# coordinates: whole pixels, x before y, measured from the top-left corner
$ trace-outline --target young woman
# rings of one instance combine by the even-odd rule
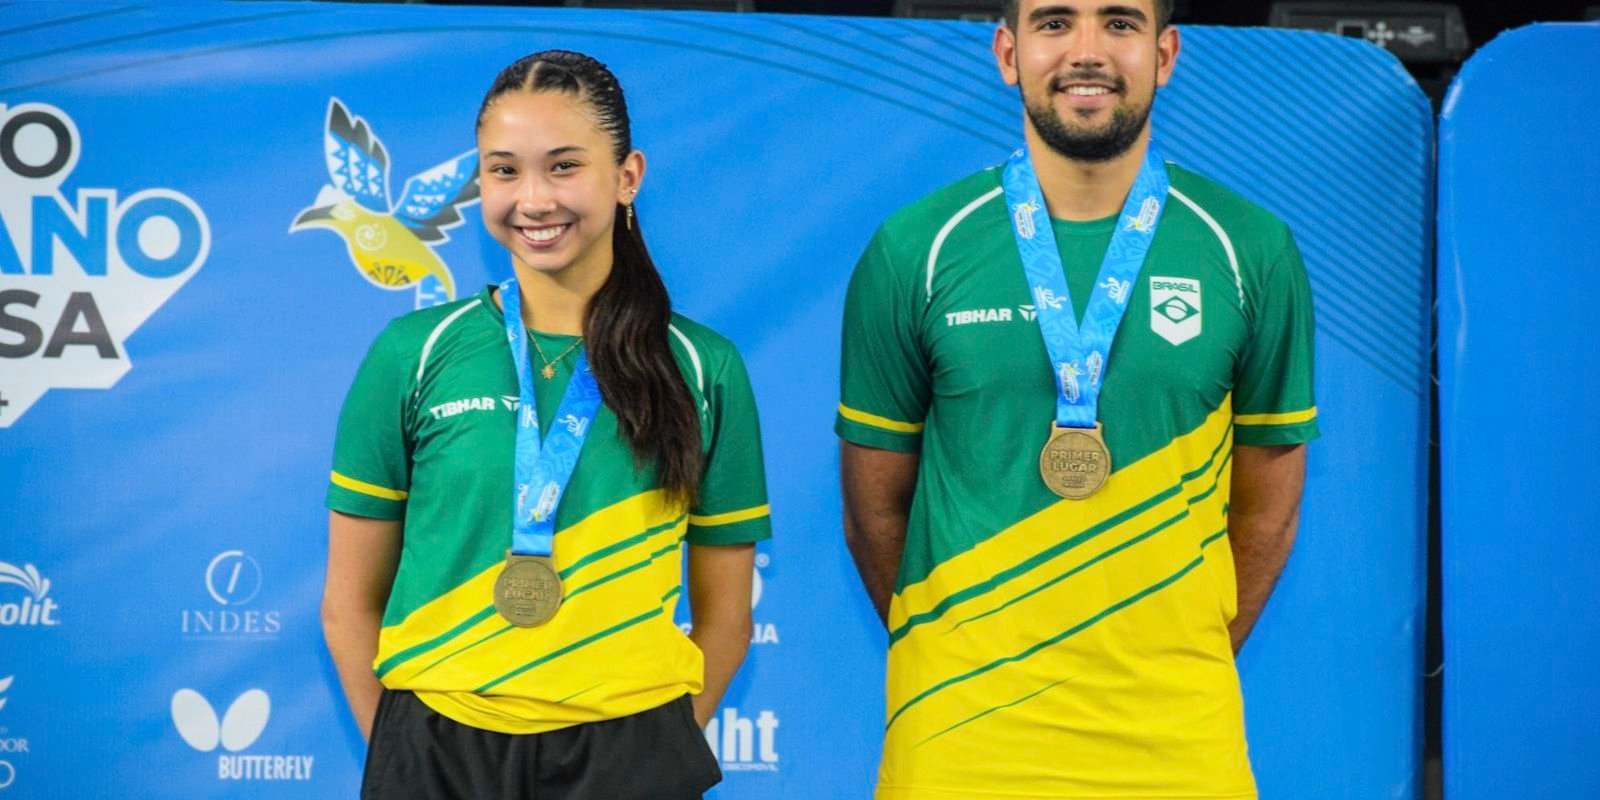
[[[702,733],[749,644],[753,543],[771,535],[754,399],[742,361],[729,341],[671,311],[667,292],[646,249],[635,204],[646,160],[632,145],[623,91],[606,67],[581,53],[547,51],[523,58],[499,73],[476,120],[483,216],[488,231],[509,252],[515,278],[469,299],[401,316],[378,337],[359,371],[340,418],[331,485],[329,566],[323,604],[324,633],[353,713],[369,743],[363,798],[677,799],[698,797],[721,776]],[[684,636],[672,618],[682,587],[681,550],[686,541],[692,633]]]

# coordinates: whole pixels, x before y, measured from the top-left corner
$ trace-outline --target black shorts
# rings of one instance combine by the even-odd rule
[[[722,779],[720,769],[694,717],[688,695],[659,707],[626,717],[579,725],[539,734],[505,734],[466,726],[436,713],[409,691],[383,691],[373,726],[360,797],[368,800],[693,800]]]

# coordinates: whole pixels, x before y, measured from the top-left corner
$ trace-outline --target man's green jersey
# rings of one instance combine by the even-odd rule
[[[564,585],[564,601],[552,620],[535,628],[513,628],[493,608],[492,588],[512,543],[513,459],[519,391],[501,312],[487,289],[473,298],[415,312],[396,320],[378,337],[358,372],[341,414],[327,505],[337,512],[403,522],[403,549],[382,625],[374,668],[386,688],[410,690],[436,711],[463,724],[506,733],[534,733],[641,712],[703,688],[703,655],[673,621],[681,589],[681,544],[720,545],[755,542],[771,535],[754,396],[741,358],[729,341],[704,326],[674,315],[668,339],[699,411],[705,464],[700,492],[691,508],[671,501],[659,486],[654,465],[637,465],[610,408],[599,409],[557,513],[553,560]],[[554,379],[533,379],[541,431],[564,422],[555,416],[576,358],[560,358]],[[556,357],[577,338],[529,331],[544,353]]]
[[[1086,500],[1064,500],[1051,493],[1039,475],[1039,455],[1054,422],[1056,386],[1011,227],[998,167],[967,177],[898,212],[881,226],[855,270],[846,300],[838,435],[859,445],[921,454],[898,583],[891,603],[886,735],[878,798],[1255,798],[1228,626],[1237,606],[1227,516],[1233,445],[1297,444],[1318,435],[1312,387],[1313,323],[1307,276],[1289,230],[1276,217],[1199,175],[1168,165],[1172,194],[1137,281],[1105,288],[1127,294],[1126,312],[1109,354],[1098,410],[1114,468],[1104,487]],[[1082,223],[1053,221],[1075,313],[1081,318],[1118,218]]]

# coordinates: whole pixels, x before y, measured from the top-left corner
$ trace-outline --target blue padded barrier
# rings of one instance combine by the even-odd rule
[[[1600,554],[1600,497],[1591,485],[1600,468],[1595,445],[1600,442],[1600,354],[1593,342],[1590,286],[1600,269],[1600,231],[1593,194],[1600,177],[1600,83],[1600,24],[1537,25],[1502,34],[1467,62],[1447,96],[1440,124],[1438,237],[1441,502],[1444,648],[1443,745],[1446,796],[1452,798],[1600,798],[1600,692],[1591,669],[1600,652],[1600,598],[1592,575]]]

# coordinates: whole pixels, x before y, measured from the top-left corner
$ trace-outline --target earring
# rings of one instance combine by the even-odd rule
[[[632,230],[633,226],[634,212],[632,204],[626,206],[626,225],[628,230]]]

